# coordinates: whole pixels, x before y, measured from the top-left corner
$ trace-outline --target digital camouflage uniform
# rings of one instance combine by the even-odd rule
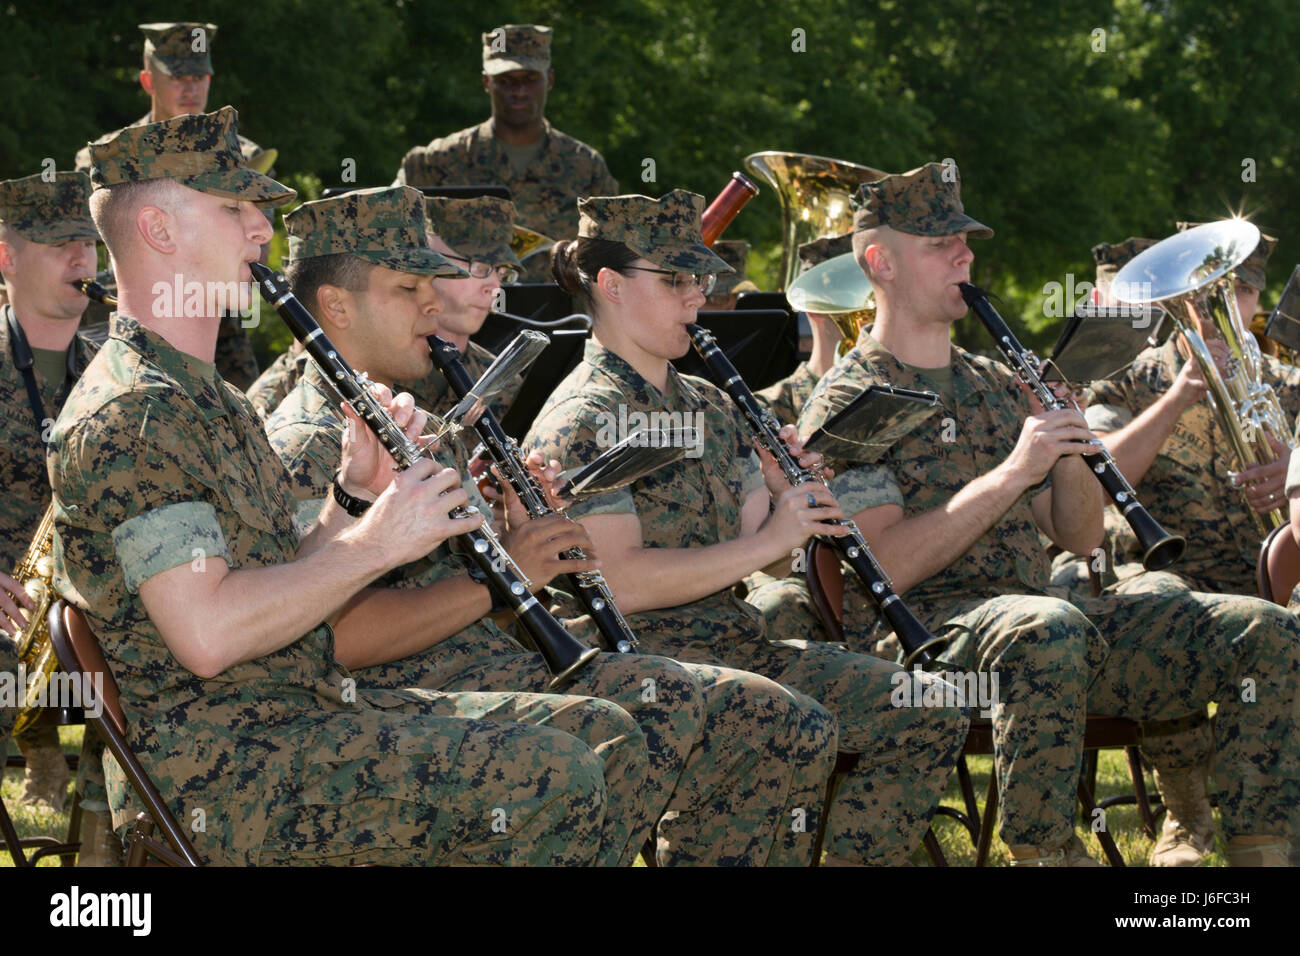
[[[1300,629],[1288,615],[1258,600],[1185,592],[1062,599],[1049,593],[1048,563],[1029,501],[1052,484],[1050,476],[1026,493],[962,555],[941,571],[901,595],[930,631],[953,638],[944,659],[954,666],[999,674],[999,693],[992,715],[1001,800],[1000,832],[1006,844],[1055,851],[1070,839],[1085,717],[1090,713],[1163,721],[1202,712],[1210,700],[1217,701],[1220,744],[1216,774],[1225,836],[1281,837],[1288,832],[1287,813],[1300,796],[1296,693],[1300,680]],[[855,347],[824,376],[799,422],[800,434],[809,434],[871,384],[939,390],[945,407],[888,448],[863,451],[854,462],[829,462],[838,472],[832,485],[846,514],[894,504],[908,519],[942,506],[974,479],[993,470],[1012,453],[1030,410],[1009,369],[999,362],[950,348],[950,387],[936,374],[905,366],[864,330]],[[956,166],[934,164],[859,187],[854,231],[885,225],[920,236],[993,235],[991,229],[964,214]],[[844,627],[851,647],[870,647],[882,634],[856,579],[847,576]]]
[[[55,583],[65,597],[87,612],[119,686],[131,744],[179,819],[205,823],[192,837],[201,856],[223,863],[346,862],[581,863],[627,861],[645,830],[632,805],[648,770],[640,731],[627,715],[605,702],[540,695],[446,695],[417,691],[356,691],[333,655],[333,635],[324,623],[274,653],[229,667],[214,680],[201,680],[175,662],[138,596],[141,583],[170,568],[222,559],[234,569],[261,568],[290,561],[298,548],[291,484],[246,400],[204,364],[119,313],[110,339],[72,393],[54,430],[49,466],[56,504]],[[285,201],[293,192],[244,168],[238,154],[233,109],[160,123],[95,148],[92,179],[99,188],[171,174],[184,185],[262,202]],[[115,808],[127,803],[121,778],[109,778]]]
[[[50,502],[49,482],[45,468],[45,440],[51,427],[77,376],[83,371],[95,352],[94,344],[77,334],[69,347],[64,376],[56,382],[45,379],[38,365],[33,365],[44,414],[39,422],[30,402],[24,376],[16,364],[16,344],[11,335],[12,308],[7,304],[0,308],[0,406],[5,413],[0,425],[0,482],[6,493],[0,511],[0,569],[10,574],[28,549],[34,533]],[[0,183],[0,222],[30,242],[59,243],[72,240],[97,241],[98,235],[88,213],[89,179],[84,173],[58,172],[54,183],[44,183],[40,174]]]
[[[1255,596],[1259,537],[1241,490],[1231,485],[1227,474],[1238,469],[1235,455],[1207,400],[1184,411],[1135,489],[1144,506],[1163,527],[1186,538],[1187,549],[1175,567],[1154,573],[1142,570],[1142,550],[1133,531],[1113,507],[1106,508],[1107,535],[1114,551],[1114,568],[1122,594],[1177,589]],[[1102,433],[1119,431],[1148,409],[1172,387],[1185,361],[1177,351],[1173,334],[1162,346],[1145,349],[1121,376],[1092,383],[1086,417],[1091,428]],[[1164,735],[1158,726],[1148,727],[1143,752],[1160,770],[1189,767],[1210,759],[1214,740],[1208,721],[1193,729]],[[1273,389],[1287,418],[1294,421],[1300,410],[1300,371],[1266,354],[1262,358],[1263,382]],[[1131,239],[1115,246],[1102,244],[1094,249],[1100,278],[1153,244],[1154,240]],[[1272,244],[1266,237],[1236,271],[1239,280],[1263,290],[1265,262]],[[1068,580],[1073,568],[1083,567],[1084,557],[1061,554],[1053,564],[1053,581]]]
[[[826,849],[837,857],[878,864],[899,864],[919,842],[965,737],[966,717],[958,708],[895,708],[889,703],[896,665],[818,641],[813,633],[768,630],[759,611],[727,589],[688,604],[629,614],[628,621],[646,651],[682,660],[740,668],[763,675],[810,696],[835,715],[839,725],[839,749],[863,755],[838,792],[827,831]],[[615,354],[589,342],[582,362],[543,406],[525,444],[571,468],[589,461],[603,450],[598,433],[622,402],[631,411],[704,412],[704,452],[643,478],[626,490],[573,506],[573,516],[627,513],[640,518],[645,547],[684,548],[714,545],[739,535],[742,503],[750,492],[764,487],[755,452],[726,395],[704,381],[670,371],[669,393],[661,394]]]
[[[585,668],[567,690],[611,699],[636,718],[649,744],[651,772],[641,797],[654,814],[669,811],[659,835],[661,862],[723,864],[777,862],[808,863],[813,845],[807,830],[797,839],[784,805],[796,797],[802,807],[816,801],[833,756],[833,724],[824,712],[807,718],[785,689],[755,676],[713,668],[695,668],[658,658],[603,654]],[[540,654],[530,653],[486,617],[457,634],[407,658],[358,670],[358,678],[366,687],[419,687],[435,690],[545,690],[551,677]],[[315,516],[327,495],[341,450],[344,422],[337,398],[314,363],[266,424],[271,443],[287,467],[306,518]],[[386,237],[372,237],[368,227],[375,209],[392,193],[415,193],[399,186],[311,203],[287,217],[294,262],[334,250],[324,240],[367,246]],[[394,571],[381,583],[394,587],[425,587],[466,573],[465,559],[445,544],[427,558]],[[411,234],[389,232],[387,240],[425,246],[420,227]],[[474,247],[466,252],[476,260],[494,263],[504,254]],[[473,504],[488,512],[472,481],[465,482]],[[458,467],[449,450],[435,454],[444,467]],[[799,752],[812,736],[812,753]],[[368,247],[349,250],[370,258]],[[424,217],[417,204],[412,219]]]
[[[139,28],[145,34],[144,53],[152,69],[170,76],[213,74],[210,50],[218,29],[215,24],[196,22],[139,24]],[[248,388],[258,376],[259,372],[251,341],[237,315],[223,316],[219,330],[215,364],[222,377],[242,390]],[[75,170],[89,173],[91,166],[91,143],[79,150],[75,159]],[[246,159],[265,153],[257,144],[239,135],[240,149]],[[125,128],[141,127],[154,122],[150,111]],[[118,135],[121,129],[103,135],[93,142],[104,142]],[[202,41],[200,45],[196,30],[202,31]]]
[[[494,266],[520,266],[519,261],[511,247],[515,214],[513,203],[493,197],[482,197],[466,200],[430,197],[425,202],[430,227],[458,256],[469,262],[454,261],[468,270],[470,262],[479,262]],[[421,407],[439,414],[446,414],[457,402],[440,371],[436,367],[420,382],[397,384],[396,389],[410,392]],[[471,339],[462,353],[461,360],[471,378],[476,382],[496,358],[494,354]],[[512,376],[488,405],[499,421],[510,408],[524,383],[526,373]]]
[[[652,773],[642,796],[649,807],[668,811],[659,829],[659,863],[731,864],[808,863],[815,823],[801,834],[791,831],[791,808],[802,807],[815,817],[834,751],[834,723],[822,710],[807,714],[785,690],[756,676],[722,668],[685,665],[649,656],[600,654],[565,691],[611,699],[638,720],[649,746]],[[356,677],[365,687],[419,687],[443,691],[544,690],[551,677],[540,654],[531,653],[486,617],[460,632],[406,659],[357,670]],[[314,364],[266,425],[271,442],[290,472],[295,492],[311,514],[319,510],[340,454],[343,421],[333,397]],[[466,573],[467,560],[444,545],[426,559],[397,570],[379,583],[393,587],[422,587]],[[437,459],[448,468],[457,464],[442,451]],[[647,680],[656,688],[652,700],[645,701]],[[472,501],[479,498],[472,481],[466,482]]]
[[[73,336],[58,380],[47,379],[8,303],[0,307],[0,409],[5,410],[0,426],[0,484],[7,491],[0,509],[0,571],[11,575],[28,550],[52,498],[45,466],[45,440],[72,386],[93,355],[97,347],[80,333]],[[53,182],[47,182],[41,174],[0,182],[0,223],[30,242],[50,244],[76,240],[94,242],[99,238],[89,212],[90,179],[82,172],[57,172]],[[24,798],[51,801],[51,805],[61,807],[67,779],[56,726],[39,725],[29,728],[18,741],[28,763]],[[87,734],[79,786],[87,812],[104,808],[96,740]],[[39,393],[40,413],[32,405],[21,368],[29,364]],[[9,726],[18,715],[6,707]],[[5,746],[0,742],[0,761],[4,760]],[[17,324],[20,334],[16,339],[11,330]]]
[[[291,347],[279,355],[246,391],[246,396],[260,418],[266,419],[292,390],[311,360],[305,351],[297,350]]]
[[[1225,834],[1286,834],[1287,811],[1300,798],[1295,697],[1300,681],[1300,630],[1289,616],[1255,599],[1183,592],[1061,600],[1048,594],[1048,564],[1028,502],[1050,480],[1022,496],[994,527],[944,571],[906,591],[904,599],[930,631],[955,638],[944,659],[952,666],[999,673],[999,703],[993,708],[996,760],[1000,778],[1001,834],[1006,844],[1058,848],[1070,837],[1085,715],[1093,713],[1164,721],[1199,712],[1212,700],[1217,700],[1219,749],[1216,773]],[[952,348],[955,402],[872,460],[830,463],[838,473],[831,486],[847,514],[892,503],[910,518],[940,507],[971,481],[1000,464],[1014,448],[1029,408],[1015,391],[1012,373],[1004,365]],[[903,365],[864,331],[856,347],[824,377],[800,421],[800,434],[810,433],[870,384],[934,389],[928,377]],[[873,606],[854,577],[846,575],[845,630],[849,646],[869,650],[881,636]],[[1258,688],[1257,701],[1243,686]]]
[[[554,128],[544,119],[540,150],[521,173],[517,173],[502,145],[496,139],[493,119],[434,140],[426,146],[412,148],[403,159],[394,183],[419,187],[454,185],[504,185],[510,190],[519,223],[556,241],[576,235],[578,197],[617,194],[618,186],[599,151]],[[551,30],[546,27],[508,25],[483,35],[483,70],[488,76],[523,68],[543,72],[550,69]],[[527,264],[527,281],[549,281],[549,257],[539,256]]]

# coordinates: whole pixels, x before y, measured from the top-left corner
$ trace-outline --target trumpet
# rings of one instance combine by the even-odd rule
[[[1163,240],[1134,257],[1115,277],[1112,288],[1116,298],[1133,305],[1155,303],[1173,320],[1207,384],[1209,400],[1217,422],[1230,442],[1240,469],[1272,462],[1276,457],[1266,435],[1290,445],[1292,429],[1273,389],[1262,381],[1263,363],[1258,343],[1238,312],[1232,271],[1251,254],[1259,242],[1259,228],[1244,220],[1233,219],[1197,226]],[[1200,332],[1212,327],[1229,347],[1226,373],[1221,373]],[[1288,519],[1282,506],[1262,516],[1247,504],[1247,509],[1261,538]]]
[[[1133,530],[1143,550],[1143,566],[1147,571],[1161,570],[1174,564],[1182,555],[1186,546],[1185,538],[1166,532],[1140,503],[1134,491],[1103,444],[1098,440],[1096,452],[1082,456],[1107,494]],[[1055,411],[1067,406],[1041,378],[1038,372],[1039,362],[1036,356],[1022,346],[989,301],[987,292],[969,283],[961,283],[960,288],[963,299],[985,326],[1012,368],[1033,392],[1045,411]]]
[[[355,372],[334,347],[312,315],[290,290],[284,278],[256,261],[249,266],[263,296],[271,304],[341,396],[369,426],[401,470],[413,466],[424,456],[424,451],[404,433],[370,391],[368,378]],[[459,536],[471,558],[484,574],[490,588],[508,604],[522,626],[529,632],[553,677],[550,686],[554,690],[566,686],[599,652],[582,644],[565,630],[531,592],[531,584],[487,525]],[[451,512],[453,518],[470,517],[476,510],[458,507]]]
[[[546,501],[544,493],[527,469],[517,443],[507,435],[491,411],[485,409],[473,426],[484,446],[532,518],[544,517],[556,513]],[[638,641],[615,603],[611,590],[600,571],[592,570],[566,576],[574,595],[596,624],[606,651],[632,654],[638,648]],[[462,400],[470,393],[474,384],[460,359],[459,350],[451,343],[431,334],[428,338],[434,364],[447,380],[454,393]],[[564,558],[579,559],[586,557],[580,548],[572,548],[562,554]],[[524,330],[520,335],[546,338],[540,333]]]

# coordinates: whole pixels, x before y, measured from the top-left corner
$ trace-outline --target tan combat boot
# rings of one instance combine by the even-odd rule
[[[1176,771],[1154,771],[1156,785],[1166,809],[1161,833],[1151,852],[1149,860],[1151,867],[1198,866],[1214,846],[1213,819],[1206,783],[1207,769],[1204,764],[1198,764],[1188,769]]]
[[[1078,836],[1072,834],[1067,842],[1056,850],[1026,845],[1013,845],[1008,847],[1011,857],[1010,866],[1070,867],[1098,867],[1102,865],[1090,856]]]
[[[1287,838],[1270,836],[1235,836],[1228,841],[1227,853],[1229,865],[1235,867],[1290,867],[1290,844]]]
[[[21,797],[21,803],[32,805],[44,805],[60,813],[64,808],[70,776],[67,765],[59,744],[57,727],[43,727],[17,738],[17,743],[26,761],[25,781]]]
[[[87,811],[83,809],[81,836],[81,844],[76,863],[76,867],[123,867],[125,862],[122,842],[110,826],[108,813]]]

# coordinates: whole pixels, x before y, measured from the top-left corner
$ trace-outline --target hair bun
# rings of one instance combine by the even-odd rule
[[[571,295],[581,295],[585,293],[580,276],[580,271],[576,262],[577,240],[566,239],[556,242],[551,251],[551,270],[553,279],[560,288]]]

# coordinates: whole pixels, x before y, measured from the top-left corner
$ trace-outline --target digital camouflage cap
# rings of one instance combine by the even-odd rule
[[[489,75],[495,75],[515,70],[547,71],[551,65],[551,50],[552,31],[549,27],[527,24],[508,24],[483,34],[483,72]]]
[[[892,174],[875,181],[861,184],[854,198],[854,232],[884,225],[908,234],[924,236],[947,236],[967,232],[977,238],[991,238],[993,230],[965,214],[960,197],[960,175],[956,164],[932,162],[902,174]]]
[[[579,238],[594,238],[622,243],[643,258],[664,269],[697,274],[721,274],[733,271],[731,266],[705,246],[702,239],[701,218],[705,202],[703,196],[680,189],[675,189],[658,199],[636,194],[607,197],[589,197],[578,200]]]
[[[518,265],[519,261],[511,246],[514,230],[514,205],[510,201],[494,197],[478,197],[471,199],[455,199],[440,197],[428,197],[425,202],[431,231],[442,239],[456,253],[465,258],[495,266],[508,264]]]
[[[90,215],[88,199],[91,190],[89,177],[84,172],[55,172],[53,181],[47,181],[44,174],[35,174],[27,177],[0,182],[0,222],[27,240],[47,244],[75,241],[97,241],[99,236]]]
[[[1091,249],[1096,265],[1096,276],[1099,281],[1113,279],[1120,269],[1142,252],[1156,244],[1157,240],[1139,237],[1130,237],[1119,243],[1100,243]]]
[[[306,203],[289,213],[284,220],[289,236],[289,259],[294,262],[322,256],[344,254],[357,256],[373,264],[408,273],[448,277],[462,277],[466,273],[429,247],[429,234],[422,193],[411,186],[391,186],[366,189]]]
[[[817,265],[837,256],[852,252],[852,233],[846,233],[842,235],[822,237],[800,245],[797,251],[799,263],[799,276]]]
[[[138,24],[145,37],[144,55],[150,66],[169,76],[210,74],[214,72],[210,57],[210,48],[218,29],[214,24],[197,22],[176,22]]]
[[[293,199],[296,191],[246,167],[237,133],[237,111],[227,105],[212,113],[187,114],[157,123],[128,127],[111,136],[91,144],[91,182],[96,190],[121,184],[169,179],[204,193],[261,204],[280,205]]]
[[[711,250],[733,268],[733,272],[719,276],[713,294],[723,295],[757,290],[757,286],[746,276],[746,267],[747,257],[750,246],[747,242],[740,240],[717,240]]]
[[[1267,261],[1278,241],[1277,238],[1264,234],[1261,230],[1259,243],[1249,256],[1234,270],[1235,276],[1258,291],[1263,292],[1266,284],[1266,267]],[[1178,222],[1177,227],[1180,232],[1203,224],[1192,222]]]

